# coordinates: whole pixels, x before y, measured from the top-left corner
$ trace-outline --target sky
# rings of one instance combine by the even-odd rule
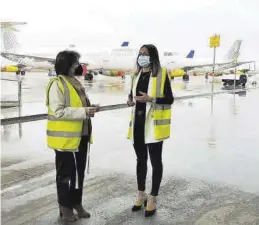
[[[19,27],[20,31],[16,35],[21,47],[15,52],[55,52],[57,48],[65,48],[71,44],[74,44],[83,51],[102,51],[117,47],[124,41],[130,41],[130,46],[138,48],[143,44],[150,43],[155,44],[160,52],[165,50],[177,52],[184,56],[192,49],[196,50],[195,57],[204,58],[213,57],[213,49],[209,48],[209,37],[216,33],[221,35],[221,45],[217,50],[217,57],[222,59],[236,39],[243,39],[240,59],[247,60],[259,60],[259,0],[161,0],[157,1],[145,0],[75,0],[71,1],[51,0],[38,1],[24,0],[1,0],[0,21],[20,21],[29,23]]]

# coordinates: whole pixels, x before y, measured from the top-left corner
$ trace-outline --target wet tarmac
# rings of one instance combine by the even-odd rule
[[[172,136],[169,140],[165,141],[163,153],[164,174],[158,201],[158,211],[153,218],[145,219],[142,211],[132,214],[131,209],[135,199],[136,189],[135,165],[136,161],[135,154],[130,141],[126,138],[130,109],[123,109],[111,111],[101,112],[93,118],[94,133],[94,143],[91,148],[90,175],[86,174],[84,194],[84,204],[92,215],[91,219],[81,219],[74,224],[108,225],[145,224],[162,225],[173,224],[186,225],[193,224],[198,225],[259,224],[259,180],[258,176],[259,166],[259,119],[259,104],[258,106],[259,89],[254,89],[235,94],[224,94],[213,97],[213,110],[210,97],[188,99],[175,102],[173,107],[172,124]],[[46,147],[46,121],[39,121],[20,124],[1,126],[2,149],[1,154],[1,193],[2,223],[11,225],[20,224],[60,224],[56,199],[54,160],[54,152]],[[108,90],[111,86],[107,80],[123,84],[122,80],[100,78],[96,85],[89,89],[89,95],[93,101],[110,104],[123,103],[125,99],[125,84],[124,89],[113,93]],[[205,78],[195,78],[193,83],[185,84],[180,80],[172,83],[173,88],[175,84],[189,85],[186,89],[174,90],[176,96],[192,93],[199,93],[210,90],[210,84],[206,87]],[[29,99],[29,92],[24,92],[23,103],[34,105],[32,112],[40,111],[39,105],[44,103],[44,97],[39,93],[44,91],[44,85],[39,85],[35,95],[33,91],[38,84],[32,89],[28,83],[33,101]],[[148,176],[147,183],[149,192],[151,181],[151,167],[149,162]],[[98,88],[101,82],[105,86],[102,92]],[[221,85],[216,83],[215,88],[221,89]]]

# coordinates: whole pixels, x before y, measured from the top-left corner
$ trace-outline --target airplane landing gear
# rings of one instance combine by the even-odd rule
[[[17,72],[16,70],[16,75],[20,75],[20,74],[24,76],[26,72],[24,71],[22,71],[18,70]]]
[[[92,81],[93,80],[93,76],[95,76],[91,73],[86,73],[84,77],[84,80],[88,80]]]
[[[189,75],[185,74],[184,76],[183,74],[183,81],[189,81]]]

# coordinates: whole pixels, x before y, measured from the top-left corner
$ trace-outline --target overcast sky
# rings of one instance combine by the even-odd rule
[[[1,0],[1,21],[21,21],[29,23],[20,28],[21,32],[17,36],[23,51],[35,49],[35,52],[43,49],[48,52],[51,47],[58,46],[67,46],[74,43],[78,47],[82,47],[82,51],[100,51],[119,46],[122,41],[130,41],[132,47],[138,47],[142,44],[147,43],[152,43],[157,45],[159,51],[166,50],[170,50],[181,54],[186,55],[190,49],[196,49],[196,57],[212,57],[212,50],[208,46],[208,40],[209,36],[215,33],[221,34],[221,46],[217,51],[218,57],[223,57],[231,46],[235,39],[242,39],[243,43],[241,49],[241,59],[252,60],[259,60],[259,0],[161,0],[157,1],[145,0],[75,0],[71,1],[63,0],[46,0],[42,1],[22,0]]]

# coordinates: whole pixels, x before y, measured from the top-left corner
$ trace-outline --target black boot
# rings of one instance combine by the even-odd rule
[[[61,219],[69,222],[73,222],[77,220],[77,219],[73,212],[73,209],[72,209],[59,205],[60,215]]]
[[[75,205],[74,208],[77,212],[79,217],[82,218],[90,218],[91,214],[86,211],[85,210],[81,204],[77,205]]]

